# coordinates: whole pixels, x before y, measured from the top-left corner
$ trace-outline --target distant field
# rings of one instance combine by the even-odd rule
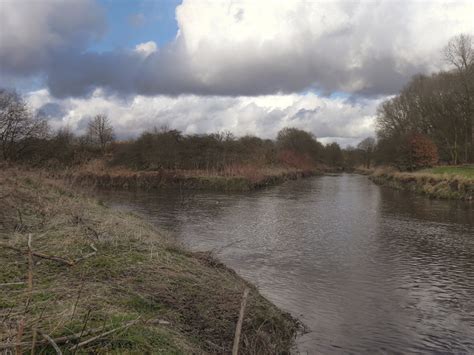
[[[474,179],[474,166],[438,166],[440,167],[436,167],[429,169],[423,170],[423,172],[431,173],[436,174],[443,174],[456,175],[463,176],[465,177]]]

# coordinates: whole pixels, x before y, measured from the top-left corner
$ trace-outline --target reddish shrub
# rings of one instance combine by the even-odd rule
[[[409,150],[411,165],[413,169],[415,169],[432,166],[438,162],[438,151],[436,146],[432,140],[428,137],[419,133],[413,133],[408,139]]]
[[[312,159],[307,155],[303,155],[292,150],[283,150],[278,153],[278,161],[282,164],[286,166],[291,167],[303,169],[312,169],[313,165]]]

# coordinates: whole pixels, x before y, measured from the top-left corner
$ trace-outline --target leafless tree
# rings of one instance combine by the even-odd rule
[[[446,61],[455,67],[464,89],[464,110],[465,132],[464,136],[465,144],[465,161],[474,161],[474,123],[474,51],[474,40],[473,36],[466,34],[461,34],[451,39],[445,48],[444,51]]]
[[[357,148],[363,151],[364,152],[365,160],[365,164],[367,168],[370,168],[374,150],[376,146],[376,142],[374,138],[370,137],[363,139],[358,145]]]
[[[42,138],[47,135],[47,122],[41,118],[32,114],[25,102],[18,93],[11,91],[0,89],[0,148],[2,156],[4,160],[15,160],[33,139]]]
[[[468,71],[474,64],[474,49],[473,36],[466,34],[461,34],[452,38],[444,49],[444,53],[446,61],[451,64],[455,66],[458,71],[463,72]]]
[[[114,141],[114,130],[108,117],[104,114],[98,114],[93,118],[89,121],[87,134],[91,142],[96,145],[99,146],[102,152],[105,152],[107,145]]]

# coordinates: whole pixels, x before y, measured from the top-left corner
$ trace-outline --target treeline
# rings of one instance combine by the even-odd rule
[[[52,132],[47,121],[38,113],[33,113],[25,101],[18,93],[0,88],[0,161],[27,163],[34,166],[55,166],[60,167],[76,165],[91,159],[102,156],[109,148],[114,139],[113,129],[106,115],[98,115],[89,121],[86,135],[80,136],[75,135],[67,128],[60,129],[56,132]]]
[[[264,139],[253,136],[236,137],[229,132],[224,132],[211,134],[185,135],[178,131],[163,128],[145,132],[135,140],[117,143],[114,148],[112,164],[125,165],[135,169],[151,169],[222,170],[229,166],[244,165],[267,166],[282,165],[290,167],[311,169],[320,163],[333,166],[344,166],[344,161],[343,151],[336,142],[325,146],[316,140],[310,133],[294,128],[285,128],[279,132],[276,140]]]
[[[334,167],[347,168],[367,162],[368,148],[362,145],[356,149],[343,149],[336,143],[323,145],[311,133],[294,128],[283,128],[274,140],[260,138],[253,136],[236,137],[228,132],[188,135],[174,129],[162,128],[145,131],[135,139],[124,141],[116,141],[112,124],[106,115],[100,114],[90,119],[86,134],[79,136],[74,134],[66,127],[52,133],[45,119],[31,111],[22,97],[14,92],[0,89],[0,157],[5,161],[26,163],[33,166],[62,167],[75,166],[97,158],[104,158],[112,165],[119,165],[138,170],[180,169],[189,170],[210,170],[219,171],[234,166],[250,165],[258,167],[267,166],[280,166],[304,169],[309,169],[323,165]]]
[[[381,164],[392,164],[403,170],[410,170],[437,163],[454,164],[470,163],[474,162],[473,122],[474,118],[474,48],[472,35],[459,35],[451,40],[444,50],[444,57],[451,67],[450,71],[443,71],[430,75],[416,75],[411,81],[398,95],[382,103],[378,110],[376,120],[378,141],[375,150],[376,161]]]

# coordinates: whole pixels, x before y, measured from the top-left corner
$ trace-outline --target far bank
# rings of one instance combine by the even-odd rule
[[[368,174],[370,179],[377,184],[382,185],[401,190],[405,190],[424,195],[432,198],[465,200],[470,201],[474,199],[474,167],[468,166],[439,166],[430,169],[426,169],[414,172],[401,172],[388,168],[364,169],[358,170],[359,173]]]
[[[151,190],[165,188],[175,188],[197,190],[232,191],[248,191],[280,184],[289,180],[296,180],[325,173],[342,172],[344,168],[331,168],[324,166],[302,168],[284,167],[269,167],[241,166],[219,171],[213,170],[177,170],[164,169],[149,171],[138,171],[126,168],[109,166],[103,161],[96,161],[59,174],[79,186],[107,189],[144,190]]]

